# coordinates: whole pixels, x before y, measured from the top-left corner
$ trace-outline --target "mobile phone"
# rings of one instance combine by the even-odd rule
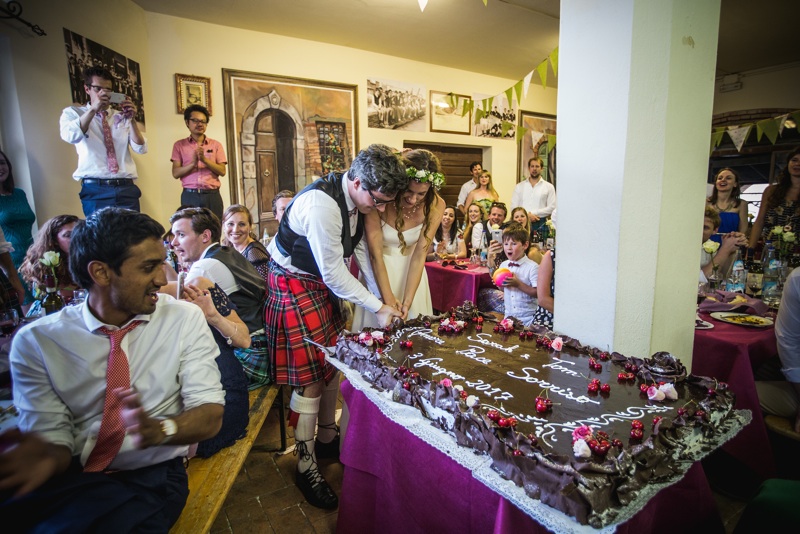
[[[502,240],[503,230],[499,229],[492,229],[491,232],[491,236],[492,240],[496,241],[501,244],[502,244]]]
[[[181,271],[178,275],[178,282],[176,296],[178,300],[182,299],[184,290],[184,284],[186,277],[186,273]]]
[[[125,95],[121,93],[114,92],[110,93],[110,102],[113,103],[117,104],[121,103],[126,100],[126,95]]]

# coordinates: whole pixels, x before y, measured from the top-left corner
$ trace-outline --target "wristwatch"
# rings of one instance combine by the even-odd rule
[[[162,445],[168,443],[176,434],[178,430],[178,426],[174,419],[170,418],[156,418],[159,420],[162,433],[164,434],[164,439],[157,445]]]

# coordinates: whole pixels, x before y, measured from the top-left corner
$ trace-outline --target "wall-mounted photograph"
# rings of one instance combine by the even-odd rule
[[[177,113],[182,114],[187,107],[197,104],[203,106],[208,109],[209,115],[213,115],[210,91],[210,78],[176,73],[175,75],[176,89]]]
[[[471,100],[469,96],[437,91],[430,91],[430,132],[451,133],[469,135],[471,132],[472,116],[472,109],[470,105]],[[464,112],[465,107],[470,111]]]
[[[83,70],[91,66],[100,66],[109,71],[113,77],[113,91],[127,95],[136,106],[137,112],[135,119],[143,126],[145,122],[145,114],[139,63],[111,49],[64,28],[64,35],[67,63],[70,82],[72,103],[81,106],[89,100],[84,88]]]
[[[349,168],[358,148],[357,115],[357,86],[332,82],[297,78],[228,69],[223,69],[223,93],[225,108],[232,203],[244,203],[258,223],[267,225],[271,234],[275,225],[271,204],[276,193],[285,189],[297,192],[314,180],[331,172],[342,172]]]
[[[517,183],[527,179],[529,175],[527,165],[530,158],[538,155],[543,161],[542,178],[556,186],[556,147],[549,146],[556,134],[556,115],[551,115],[531,112],[522,110],[520,114],[519,126],[527,129],[520,143],[518,154],[518,171]]]
[[[515,100],[513,105],[509,105],[505,94],[495,95],[497,96],[473,94],[474,114],[473,135],[480,137],[514,139],[516,134],[517,106]],[[492,98],[491,103],[483,104],[488,98]]]
[[[406,82],[380,79],[367,79],[367,102],[368,126],[372,128],[390,129],[422,132],[426,131],[427,91],[424,86]]]

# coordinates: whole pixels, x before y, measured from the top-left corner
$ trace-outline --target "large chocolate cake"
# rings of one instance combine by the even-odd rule
[[[577,340],[549,332],[521,331],[521,324],[487,322],[468,304],[447,317],[423,318],[384,331],[346,332],[339,339],[334,356],[379,390],[391,392],[393,401],[416,407],[440,429],[455,436],[458,444],[490,455],[493,469],[523,488],[527,495],[598,529],[631,516],[630,505],[652,495],[653,489],[679,480],[691,465],[728,439],[749,420],[749,414],[733,411],[734,396],[725,383],[687,374],[683,364],[664,352],[643,360],[582,346]]]

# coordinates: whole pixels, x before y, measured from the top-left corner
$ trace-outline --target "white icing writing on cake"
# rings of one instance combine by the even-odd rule
[[[433,331],[430,329],[419,329],[408,334],[408,338],[418,336],[428,340],[439,345],[445,345],[445,340],[430,334]]]
[[[467,381],[465,382],[467,386],[483,393],[488,396],[492,397],[496,400],[502,401],[503,400],[509,400],[515,398],[512,394],[499,388],[493,388],[492,384],[486,383],[482,380],[479,379],[475,381]],[[501,395],[494,396],[498,392]]]
[[[561,365],[562,363],[567,364],[574,365],[574,362],[563,360],[557,360],[542,366],[546,368],[551,368],[559,371],[565,374],[576,377],[581,376],[581,374],[571,369],[566,368]]]
[[[548,390],[569,400],[574,400],[579,403],[591,403],[599,405],[600,403],[583,395],[576,397],[572,394],[571,388],[562,388],[530,375],[529,370],[538,373],[538,369],[530,367],[525,367],[520,370],[524,373],[524,376],[519,376],[515,374],[515,371],[509,371],[506,373],[509,377],[524,381],[528,383],[537,384],[543,388]]]
[[[454,372],[449,371],[445,368],[438,365],[436,362],[441,362],[443,358],[427,358],[413,364],[415,368],[421,368],[428,367],[436,371],[431,376],[435,376],[439,374],[443,374],[454,380],[463,380],[465,377]],[[419,356],[418,354],[411,359],[415,359]]]
[[[466,339],[477,342],[497,349],[506,352],[510,354],[515,349],[519,347],[519,345],[515,345],[510,347],[506,347],[489,339],[485,339],[491,337],[491,334],[485,333],[478,333],[475,337],[471,336]]]
[[[470,346],[468,347],[470,348],[454,352],[457,354],[459,354],[483,364],[486,365],[492,362],[492,360],[484,357],[478,356],[478,354],[482,354],[486,352],[482,347]]]

